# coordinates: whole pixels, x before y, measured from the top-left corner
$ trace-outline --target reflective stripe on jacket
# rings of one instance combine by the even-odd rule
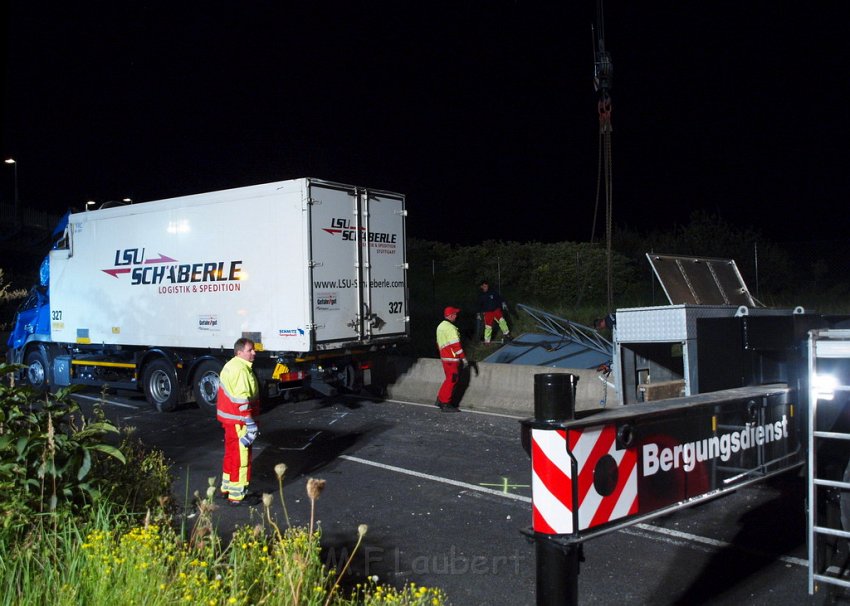
[[[444,320],[438,325],[436,333],[437,345],[441,360],[451,362],[458,362],[466,357],[461,345],[459,330],[454,324],[447,320]]]
[[[238,357],[234,357],[224,365],[220,374],[219,389],[217,395],[217,418],[221,423],[230,425],[246,423],[258,411],[259,401],[259,387],[250,362]]]

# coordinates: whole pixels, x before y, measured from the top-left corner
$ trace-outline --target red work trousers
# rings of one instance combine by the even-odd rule
[[[222,492],[227,493],[229,500],[240,501],[246,496],[249,482],[251,477],[251,447],[245,447],[240,443],[239,438],[247,433],[245,424],[222,424],[224,431],[224,453],[222,469],[222,483],[221,488]]]
[[[496,310],[484,312],[483,314],[485,326],[492,327],[494,320],[498,322],[503,319],[503,315],[501,309],[496,309]]]
[[[443,360],[442,363],[445,375],[445,379],[440,388],[437,399],[442,404],[452,404],[456,386],[459,380],[462,363],[459,358],[455,361],[449,361]]]

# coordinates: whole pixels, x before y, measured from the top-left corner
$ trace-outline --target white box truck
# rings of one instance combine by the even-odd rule
[[[25,380],[38,389],[75,384],[101,385],[142,390],[153,405],[165,412],[194,397],[200,408],[214,412],[219,370],[232,355],[234,342],[241,337],[252,338],[258,351],[254,369],[269,396],[307,387],[329,395],[341,389],[356,390],[371,383],[371,366],[380,355],[409,338],[404,195],[309,178],[303,178],[137,204],[128,204],[68,215],[63,234],[50,252],[40,282],[20,310],[9,343],[11,361],[27,365]]]

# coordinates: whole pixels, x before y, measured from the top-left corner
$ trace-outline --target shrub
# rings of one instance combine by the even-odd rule
[[[141,512],[154,509],[162,505],[162,499],[171,493],[172,487],[171,463],[162,451],[148,449],[135,434],[135,429],[131,427],[123,427],[119,429],[122,437],[117,449],[125,456],[126,464],[113,457],[100,457],[91,472],[97,477],[110,479],[109,484],[103,488],[103,497],[110,502],[129,511]]]
[[[16,365],[0,364],[0,510],[2,514],[2,528],[6,530],[26,528],[34,515],[65,509],[75,511],[90,503],[100,495],[108,481],[91,473],[93,465],[100,457],[111,457],[124,464],[126,460],[122,452],[105,441],[105,435],[119,432],[114,425],[102,420],[90,422],[81,415],[78,405],[70,396],[77,388],[63,389],[54,396],[41,396],[27,387],[11,387],[1,380],[20,368]]]

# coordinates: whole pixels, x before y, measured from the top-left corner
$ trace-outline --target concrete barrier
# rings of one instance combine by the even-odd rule
[[[534,374],[569,373],[578,377],[576,400],[576,411],[613,407],[617,404],[614,389],[601,382],[598,371],[582,369],[566,369],[510,364],[479,363],[477,376],[473,368],[465,371],[459,387],[461,393],[460,408],[509,413],[524,417],[532,417],[534,413]],[[433,404],[444,377],[441,361],[434,359],[394,358],[388,359],[388,394],[390,398],[429,404]]]

